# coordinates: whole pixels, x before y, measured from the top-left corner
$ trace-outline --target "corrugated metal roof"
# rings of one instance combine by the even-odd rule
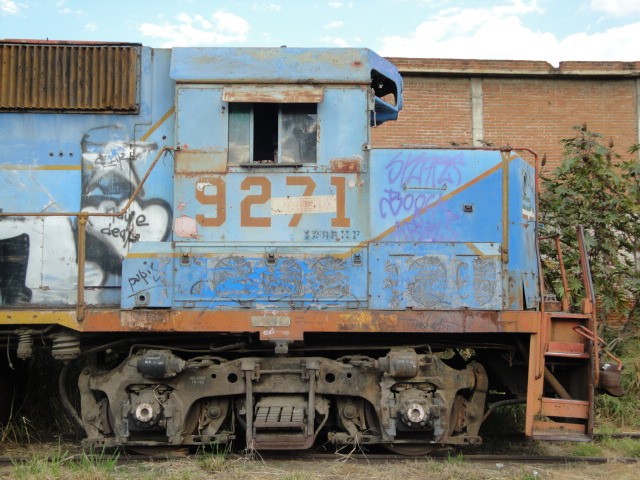
[[[140,45],[114,45],[43,43],[0,42],[0,110],[32,110],[41,111],[104,112],[136,113],[138,109],[138,89],[140,70]]]

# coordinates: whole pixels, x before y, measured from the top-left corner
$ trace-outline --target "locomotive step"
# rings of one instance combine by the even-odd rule
[[[587,442],[591,440],[590,436],[586,432],[586,425],[580,424],[567,423],[544,421],[534,421],[533,426],[533,438],[537,440],[560,441],[570,441]]]
[[[589,414],[590,404],[588,401],[578,400],[571,400],[551,398],[543,398],[541,400],[541,414],[548,417],[560,417],[582,419],[589,419]]]
[[[572,319],[585,320],[585,321],[590,319],[590,315],[582,313],[557,312],[552,312],[546,311],[548,312],[544,312],[551,317],[551,320],[558,319],[562,320],[563,319]]]
[[[585,352],[585,346],[583,342],[563,342],[549,341],[548,349],[545,353],[546,356],[557,357],[577,358],[588,359],[591,355],[587,352]]]

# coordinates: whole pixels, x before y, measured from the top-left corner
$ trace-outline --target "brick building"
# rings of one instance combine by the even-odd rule
[[[590,130],[603,134],[606,139],[612,138],[619,153],[624,153],[629,146],[640,142],[640,62],[562,62],[558,68],[542,61],[509,61],[391,58],[401,71],[404,79],[404,107],[398,122],[391,122],[373,130],[372,141],[375,146],[384,147],[427,146],[435,147],[505,145],[528,147],[539,153],[547,155],[548,169],[558,165],[561,160],[562,149],[559,140],[573,135],[572,127],[586,122]]]

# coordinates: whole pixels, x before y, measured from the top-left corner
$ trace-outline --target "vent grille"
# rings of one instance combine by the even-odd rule
[[[124,45],[105,45],[0,43],[1,62],[0,93],[0,110],[70,111],[74,113],[85,112],[107,112],[138,113],[138,81],[140,69],[140,46]]]

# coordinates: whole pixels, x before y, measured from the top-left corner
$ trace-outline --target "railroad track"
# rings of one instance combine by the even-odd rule
[[[451,461],[451,457],[444,455],[435,455],[424,457],[411,457],[394,454],[342,454],[338,453],[328,454],[273,454],[228,454],[229,461],[238,460],[265,462],[346,462],[357,464],[380,464],[410,462]],[[640,458],[626,457],[592,457],[533,455],[501,455],[471,454],[454,457],[468,463],[511,464],[550,465],[556,464],[597,464],[616,463],[633,464],[640,463]],[[172,461],[178,459],[196,459],[198,455],[152,455],[113,453],[117,458],[118,466],[132,463]],[[10,466],[30,462],[31,456],[0,456],[0,466]],[[88,454],[86,458],[94,458],[97,462],[105,456]],[[66,461],[71,464],[77,455],[69,455]],[[51,461],[60,461],[56,457]],[[78,454],[77,459],[82,455]]]
[[[227,453],[228,460],[250,460],[269,462],[350,462],[358,464],[374,464],[404,462],[450,461],[455,458],[468,463],[521,464],[569,464],[573,463],[594,464],[603,464],[613,462],[628,464],[640,463],[640,458],[630,457],[594,457],[528,454],[493,454],[481,453],[489,448],[483,446],[457,454],[452,450],[439,450],[428,456],[408,456],[377,451],[349,450],[345,448],[342,452],[325,451],[303,452],[275,452]],[[80,447],[75,448],[75,438],[57,437],[42,437],[37,443],[42,445],[41,451],[58,451],[62,442],[68,450],[65,454],[66,461],[71,462],[80,457],[98,460],[106,458],[116,458],[119,465],[141,462],[158,462],[179,459],[196,459],[200,455],[186,448],[168,451],[151,455],[118,450],[94,453],[83,452]],[[14,445],[16,454],[0,454],[0,467],[14,465],[27,462],[35,456],[20,451],[20,445]],[[625,432],[610,434],[595,434],[593,438],[640,439],[640,432]],[[507,435],[511,439],[525,439],[520,435]],[[491,440],[504,439],[504,436],[490,438],[486,445],[490,445]],[[52,456],[51,461],[59,461],[59,457]]]

